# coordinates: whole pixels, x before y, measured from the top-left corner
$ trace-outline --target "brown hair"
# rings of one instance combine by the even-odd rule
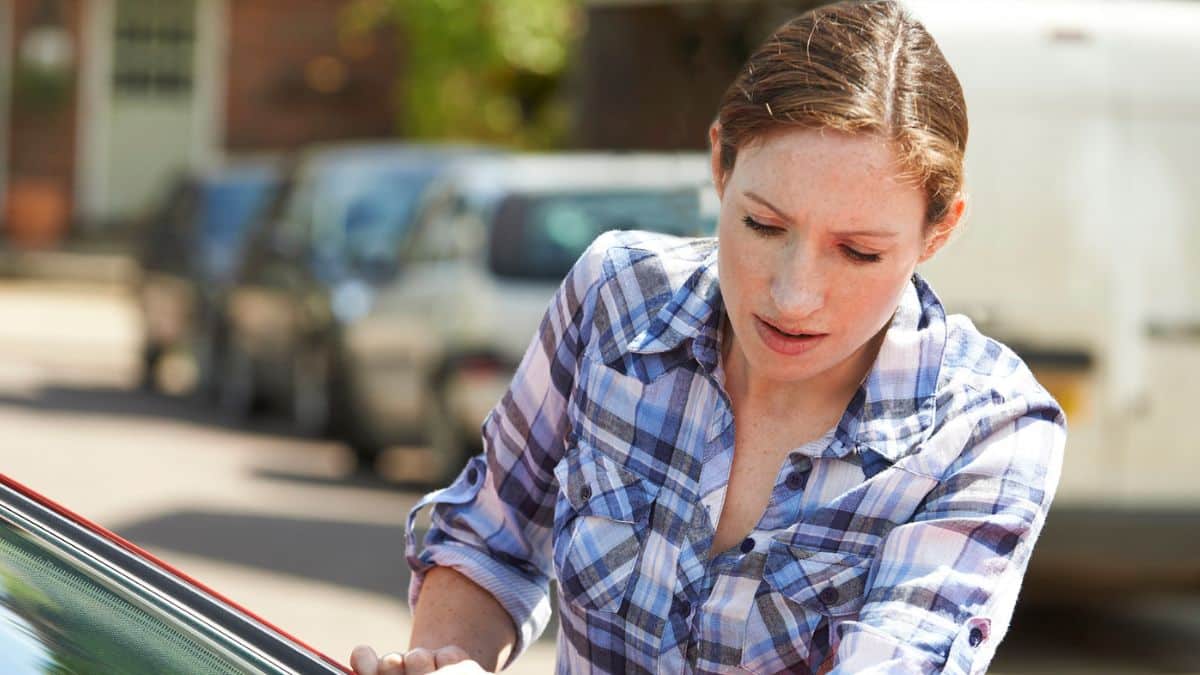
[[[959,81],[928,31],[894,0],[872,0],[832,4],[809,11],[782,25],[754,52],[722,98],[718,115],[721,167],[727,175],[734,167],[738,149],[782,127],[826,128],[849,133],[875,133],[889,140],[897,151],[905,176],[923,188],[927,196],[926,226],[941,222],[963,186],[963,161],[968,133],[966,107]]]

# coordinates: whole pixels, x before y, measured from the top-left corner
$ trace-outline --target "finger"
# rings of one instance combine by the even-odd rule
[[[371,647],[364,645],[360,645],[353,650],[350,659],[351,668],[356,675],[378,675],[378,658],[375,651]]]
[[[407,668],[407,660],[406,655],[399,652],[390,652],[381,657],[379,661],[378,675],[406,675],[410,672]]]
[[[426,675],[436,670],[436,662],[434,654],[430,649],[418,648],[408,651],[403,657],[403,669],[396,671],[396,675]],[[380,675],[392,675],[389,671]]]
[[[436,671],[436,675],[477,675],[489,673],[476,662],[470,659],[458,662],[440,669]]]
[[[435,662],[435,667],[438,669],[464,661],[469,660],[469,656],[465,650],[457,646],[449,646],[438,649],[434,652]]]

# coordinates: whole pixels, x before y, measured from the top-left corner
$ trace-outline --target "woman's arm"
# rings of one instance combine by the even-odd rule
[[[413,573],[409,595],[417,620],[413,636],[413,647],[441,647],[458,635],[472,643],[458,645],[494,666],[501,651],[508,649],[510,661],[538,636],[550,620],[549,583],[553,517],[558,490],[554,470],[563,455],[570,426],[567,405],[575,385],[577,363],[590,333],[597,291],[604,277],[603,264],[613,236],[603,234],[581,257],[557,291],[507,391],[483,425],[484,455],[473,457],[453,485],[424,497],[410,513],[406,537],[406,556]],[[427,506],[431,506],[431,525],[424,537],[418,537],[416,517]],[[470,617],[469,629],[459,630],[457,618]]]
[[[438,567],[430,570],[426,575],[423,590],[414,609],[414,617],[409,649],[425,649],[434,650],[450,645],[463,649],[469,657],[490,672],[495,671],[516,642],[516,629],[509,614],[490,593],[453,569]]]

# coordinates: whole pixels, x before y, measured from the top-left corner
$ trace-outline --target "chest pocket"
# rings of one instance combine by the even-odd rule
[[[773,540],[767,552],[763,570],[763,577],[748,616],[742,654],[742,667],[756,673],[799,672],[816,672],[831,652],[830,635],[838,622],[857,616],[865,601],[866,587],[873,557],[841,552],[820,551],[790,545],[785,541]]]
[[[582,442],[568,451],[555,469],[559,490],[555,516],[554,557],[560,591],[566,601],[594,611],[618,612],[638,564],[643,543],[650,527],[650,513],[657,486],[627,469],[614,459]]]

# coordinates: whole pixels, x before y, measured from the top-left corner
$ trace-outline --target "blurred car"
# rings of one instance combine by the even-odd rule
[[[686,236],[712,234],[714,222],[708,155],[641,155],[569,154],[513,156],[468,162],[431,188],[396,278],[369,295],[364,316],[345,332],[347,401],[354,417],[349,440],[361,464],[370,465],[390,446],[425,443],[431,446],[432,475],[440,483],[453,476],[480,444],[479,425],[504,392],[557,287],[579,255],[601,232],[617,229],[651,230]]]
[[[169,673],[313,673],[348,673],[347,669],[107,531],[79,517],[0,474],[0,671],[8,675],[55,673],[120,673],[130,675]]]
[[[263,404],[288,414],[296,431],[306,435],[322,435],[344,425],[341,332],[360,317],[373,288],[395,276],[400,251],[423,191],[441,172],[463,158],[488,153],[484,149],[376,143],[321,146],[304,152],[286,191],[247,251],[227,306],[228,342],[223,355],[219,401],[228,415],[241,419]]]
[[[199,391],[209,392],[213,384],[213,363],[223,330],[220,322],[223,300],[232,279],[234,267],[259,212],[267,206],[279,188],[281,177],[280,161],[265,157],[238,161],[208,171],[181,175],[171,186],[160,205],[143,224],[144,245],[139,258],[141,272],[137,292],[143,316],[143,383],[148,387],[156,387],[164,359],[178,354],[194,365],[193,381]]]

